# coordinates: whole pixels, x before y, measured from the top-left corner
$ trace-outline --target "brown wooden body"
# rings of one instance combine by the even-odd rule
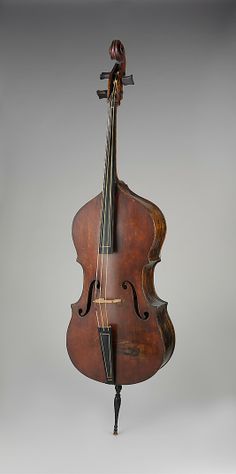
[[[108,259],[107,286],[107,298],[122,300],[118,303],[107,305],[109,323],[112,327],[115,383],[120,385],[138,383],[152,376],[169,360],[174,349],[175,337],[173,326],[167,312],[167,304],[158,298],[154,286],[154,266],[160,259],[160,251],[165,237],[166,229],[165,219],[158,207],[133,193],[123,182],[118,181],[116,196],[116,219],[115,224],[116,252],[104,257]],[[79,309],[87,306],[89,289],[92,281],[96,279],[97,252],[99,239],[101,207],[101,193],[79,210],[74,219],[72,231],[73,239],[78,256],[77,261],[82,265],[84,273],[84,282],[81,297],[72,307],[72,316],[67,333],[67,349],[72,362],[79,371],[90,378],[102,382],[106,382],[105,372],[97,326],[96,312],[96,303],[92,302],[88,313],[84,316],[79,315]],[[136,292],[136,310],[134,302],[134,296],[130,284],[125,290],[121,284],[125,281],[131,282]],[[143,320],[137,314],[137,307],[140,315],[149,313],[148,319]],[[105,284],[102,279],[101,285]]]

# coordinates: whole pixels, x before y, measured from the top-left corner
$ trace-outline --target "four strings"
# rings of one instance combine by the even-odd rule
[[[107,215],[111,216],[112,196],[112,185],[111,181],[113,176],[113,166],[114,166],[112,154],[114,139],[114,123],[115,113],[116,81],[115,81],[108,107],[109,111],[108,116],[106,146],[105,169],[104,174],[103,193],[102,191],[101,207],[100,222],[102,225],[102,243],[101,255],[99,252],[100,243],[98,239],[97,261],[95,283],[95,299],[98,299],[99,315],[97,308],[95,309],[98,327],[108,327],[109,325],[106,300],[107,296],[108,259],[108,250],[109,246],[105,245],[105,236],[108,234],[105,231],[107,224]],[[105,273],[104,292],[104,305],[101,303],[102,299],[103,279],[103,273]],[[107,206],[109,206],[109,213],[107,213]],[[109,242],[113,236],[109,235]],[[109,226],[109,234],[111,230],[111,226]],[[105,271],[104,268],[104,259],[105,261]],[[106,249],[106,253],[104,253],[104,248]],[[99,280],[100,286],[97,285]],[[109,198],[108,195],[108,190],[109,192]]]

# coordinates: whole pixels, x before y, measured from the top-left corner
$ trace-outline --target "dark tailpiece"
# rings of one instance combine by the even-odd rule
[[[112,346],[112,330],[111,326],[107,327],[98,327],[98,331],[100,336],[100,341],[103,358],[105,371],[106,375],[106,383],[108,383],[112,384],[113,382],[113,367]]]
[[[121,402],[121,398],[120,394],[122,387],[122,385],[115,385],[116,393],[114,400],[115,419],[114,429],[113,433],[114,435],[118,435],[118,419]]]

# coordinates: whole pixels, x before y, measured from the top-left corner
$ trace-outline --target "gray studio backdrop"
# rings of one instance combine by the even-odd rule
[[[193,2],[155,2],[64,3],[30,2],[25,5],[13,1],[0,7],[1,90],[1,345],[1,389],[0,402],[1,420],[0,473],[5,474],[97,474],[236,473],[235,436],[235,333],[235,196],[236,16],[235,3]],[[75,261],[75,252],[71,239],[71,221],[78,209],[101,190],[105,146],[106,104],[96,98],[95,90],[101,86],[98,73],[111,67],[107,49],[113,37],[121,39],[127,50],[127,73],[134,75],[135,87],[126,88],[124,99],[119,111],[118,137],[118,174],[136,192],[158,204],[166,216],[168,229],[160,263],[155,271],[158,295],[169,302],[169,312],[176,329],[177,343],[173,359],[155,377],[139,385],[124,387],[120,417],[120,436],[112,437],[114,388],[94,382],[79,374],[70,362],[65,349],[65,333],[70,317],[70,303],[79,299],[82,283],[82,270]]]

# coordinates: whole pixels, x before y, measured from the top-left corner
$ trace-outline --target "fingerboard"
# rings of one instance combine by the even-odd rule
[[[99,253],[103,254],[114,253],[114,241],[115,207],[115,200],[117,176],[116,171],[116,119],[117,111],[116,106],[113,102],[109,105],[108,122],[107,135],[105,168],[103,185],[102,202],[102,209],[100,231],[100,236]]]

